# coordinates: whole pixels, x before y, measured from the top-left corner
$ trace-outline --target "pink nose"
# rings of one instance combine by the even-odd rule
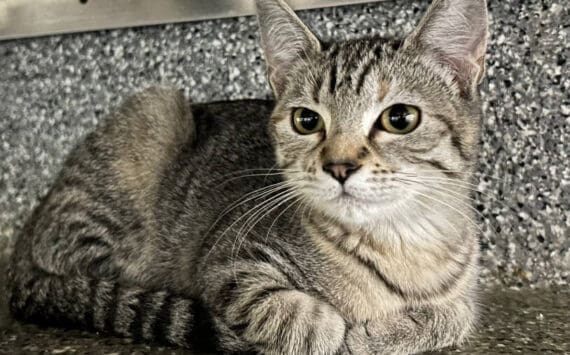
[[[323,170],[329,174],[337,180],[342,184],[355,172],[362,166],[357,164],[357,163],[353,161],[346,161],[344,162],[331,162],[323,164]]]

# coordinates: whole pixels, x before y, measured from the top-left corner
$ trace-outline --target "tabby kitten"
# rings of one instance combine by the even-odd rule
[[[471,182],[477,156],[481,113],[478,86],[483,77],[487,29],[485,0],[435,0],[416,30],[402,42],[371,38],[326,44],[313,35],[283,0],[256,0],[270,83],[277,102],[245,101],[190,106],[177,91],[152,88],[129,99],[73,151],[53,188],[34,212],[16,246],[10,272],[11,310],[20,319],[62,326],[77,326],[147,341],[161,341],[193,348],[209,346],[226,353],[258,352],[270,354],[405,354],[461,344],[475,323],[478,244],[466,187]]]

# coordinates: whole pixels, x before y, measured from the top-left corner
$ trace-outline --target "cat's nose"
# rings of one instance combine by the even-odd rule
[[[358,164],[354,161],[345,161],[343,162],[328,162],[323,165],[323,170],[329,174],[337,180],[342,184],[355,172],[362,166]]]

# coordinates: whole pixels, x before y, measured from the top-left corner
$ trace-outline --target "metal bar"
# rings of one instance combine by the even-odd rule
[[[180,22],[193,21],[208,19],[252,15],[254,11],[254,0],[248,0],[0,0],[0,40],[75,32]],[[296,9],[304,9],[370,2],[370,0],[290,0],[291,5]]]

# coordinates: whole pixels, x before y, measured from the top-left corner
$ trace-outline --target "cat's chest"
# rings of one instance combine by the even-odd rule
[[[376,319],[399,310],[406,305],[405,301],[378,275],[367,266],[357,261],[353,257],[342,252],[326,242],[318,244],[319,249],[320,265],[317,271],[318,277],[318,287],[320,291],[335,308],[347,319],[354,322],[362,322],[367,320]]]

